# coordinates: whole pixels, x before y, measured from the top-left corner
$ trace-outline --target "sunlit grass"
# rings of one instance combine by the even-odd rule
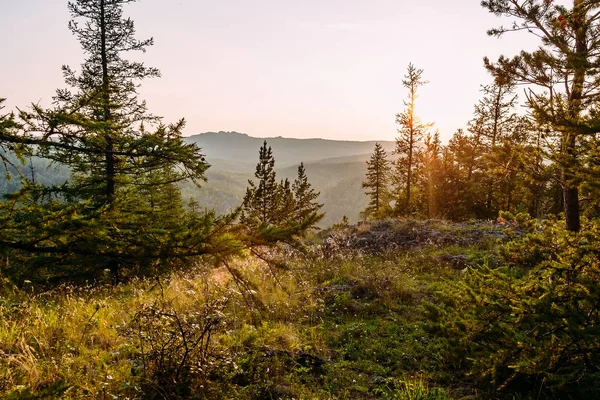
[[[459,278],[462,272],[439,255],[462,254],[473,266],[483,259],[484,250],[475,245],[471,247],[425,248],[373,256],[351,253],[330,258],[303,256],[290,260],[286,269],[275,269],[256,259],[240,260],[231,266],[240,271],[246,281],[247,288],[239,286],[226,268],[201,268],[194,273],[178,274],[162,280],[137,280],[126,285],[81,288],[66,285],[45,293],[8,290],[0,301],[0,395],[17,399],[43,393],[52,398],[206,398],[362,398],[419,399],[448,398],[446,392],[435,388],[441,384],[452,384],[451,379],[436,372],[444,363],[441,354],[444,343],[429,338],[425,330],[423,302],[431,301],[445,280]],[[179,323],[189,339],[199,337],[206,322],[215,323],[204,347],[191,349],[187,360],[183,360],[186,345],[178,331]],[[168,389],[152,368],[166,368],[170,365],[185,372],[169,370],[178,380]],[[150,325],[141,330],[136,321],[149,321]],[[180,390],[181,382],[185,382],[186,390]]]

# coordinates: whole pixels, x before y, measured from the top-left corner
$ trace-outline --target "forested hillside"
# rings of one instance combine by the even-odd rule
[[[361,211],[366,207],[367,199],[361,188],[360,183],[366,171],[366,161],[375,142],[361,142],[306,139],[266,138],[276,157],[276,170],[278,177],[291,179],[295,176],[298,165],[303,161],[311,182],[315,189],[321,193],[325,216],[320,225],[325,227],[338,222],[345,216],[352,222],[357,222]],[[221,132],[217,133],[207,133],[187,138],[190,142],[198,144],[205,152],[211,167],[207,173],[207,182],[200,191],[185,187],[183,194],[194,198],[200,203],[219,212],[231,211],[241,203],[248,180],[251,176],[257,151],[264,139],[250,137],[246,135],[233,132]],[[395,142],[382,142],[391,152]]]

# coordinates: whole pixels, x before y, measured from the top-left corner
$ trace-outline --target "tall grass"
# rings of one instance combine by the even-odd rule
[[[252,399],[257,398],[365,398],[422,399],[449,398],[446,391],[436,388],[438,383],[452,385],[451,380],[436,372],[444,363],[440,354],[444,344],[427,337],[424,325],[422,303],[433,299],[443,280],[460,277],[460,272],[439,258],[445,249],[424,248],[410,252],[391,253],[375,257],[355,253],[328,258],[306,255],[289,261],[287,269],[274,270],[257,259],[239,260],[234,266],[247,284],[241,287],[227,269],[201,268],[194,273],[176,274],[165,280],[136,280],[125,285],[88,287],[62,286],[48,292],[5,290],[0,300],[0,397],[19,399],[39,397],[72,399],[87,398],[115,399],[166,398]],[[453,248],[446,251],[467,254],[476,261],[479,250]],[[405,379],[407,373],[420,377],[415,380]]]

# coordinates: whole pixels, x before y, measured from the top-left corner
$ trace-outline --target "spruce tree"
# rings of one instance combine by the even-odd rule
[[[275,161],[271,146],[267,145],[266,139],[259,151],[259,161],[256,167],[255,176],[259,182],[256,185],[251,179],[243,200],[241,218],[241,223],[251,228],[265,227],[279,222],[278,214],[280,195],[280,191],[276,179],[276,174],[274,169]]]
[[[365,192],[369,199],[368,205],[364,212],[367,217],[379,219],[389,213],[389,204],[391,197],[389,189],[391,168],[390,162],[387,158],[387,153],[380,143],[376,143],[374,150],[370,158],[367,162],[367,170],[365,179],[362,183],[362,188],[367,189]]]
[[[183,217],[178,219],[179,225],[163,229],[166,206],[156,207],[152,196],[162,192],[170,196],[172,204],[178,203],[180,194],[173,184],[188,179],[200,184],[208,165],[198,146],[184,143],[181,132],[186,122],[181,120],[173,124],[163,124],[160,119],[148,113],[144,102],[138,99],[137,89],[142,79],[160,76],[157,70],[124,58],[129,52],[144,52],[153,40],[136,40],[133,20],[123,17],[123,6],[135,0],[77,0],[67,4],[73,18],[68,27],[80,42],[85,58],[79,73],[67,66],[63,67],[65,81],[70,88],[57,90],[53,109],[45,109],[34,104],[31,110],[20,112],[21,129],[0,130],[0,142],[5,146],[27,146],[27,150],[54,163],[68,167],[71,172],[71,178],[63,184],[52,187],[41,187],[27,183],[20,192],[9,197],[10,203],[0,211],[4,224],[0,242],[5,247],[17,249],[45,257],[55,255],[60,257],[62,262],[98,270],[111,269],[117,278],[122,267],[135,268],[141,264],[152,265],[159,259],[178,258],[200,253],[205,243],[198,239],[205,236],[198,232],[194,241],[173,243],[186,228]],[[211,230],[197,225],[197,229]]]
[[[592,0],[573,0],[571,8],[550,0],[533,0],[524,2],[515,0],[486,0],[481,3],[484,8],[498,16],[507,16],[515,20],[511,27],[492,29],[487,33],[499,37],[510,31],[526,31],[540,39],[539,47],[531,52],[524,51],[510,59],[502,55],[495,64],[486,58],[485,65],[500,81],[509,81],[528,85],[527,104],[538,125],[546,127],[548,141],[555,140],[552,147],[551,158],[561,167],[561,183],[563,187],[564,208],[567,230],[578,232],[580,225],[579,189],[582,181],[588,180],[582,167],[586,154],[582,154],[582,142],[595,136],[599,131],[596,107],[600,94],[600,70],[596,67],[600,61],[600,4]]]
[[[305,230],[312,228],[324,217],[324,213],[319,213],[319,210],[324,206],[316,201],[321,193],[314,190],[308,180],[303,162],[302,162],[298,168],[297,176],[292,185],[292,188],[296,204],[294,215],[297,223]]]
[[[395,168],[394,181],[396,186],[397,206],[399,213],[408,214],[412,211],[413,206],[411,202],[412,186],[417,182],[420,154],[420,145],[424,136],[431,125],[423,123],[419,117],[415,113],[416,102],[419,88],[428,83],[422,79],[423,70],[415,68],[411,62],[408,67],[407,73],[402,81],[402,85],[408,90],[408,98],[404,102],[405,110],[396,115],[396,122],[399,126],[394,153],[399,156],[396,162]]]

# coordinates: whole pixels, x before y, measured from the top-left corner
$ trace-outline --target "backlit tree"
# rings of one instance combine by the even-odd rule
[[[584,180],[582,166],[586,157],[582,152],[582,142],[591,138],[600,131],[597,106],[600,95],[600,69],[596,68],[600,61],[600,4],[593,0],[573,0],[568,7],[551,0],[487,0],[481,2],[482,6],[494,14],[515,19],[512,25],[489,30],[488,34],[499,37],[508,32],[525,32],[539,37],[539,47],[533,51],[524,51],[511,58],[502,56],[495,63],[486,58],[485,65],[496,77],[499,82],[509,81],[527,85],[527,104],[538,124],[546,129],[548,144],[552,147],[551,158],[560,166],[564,201],[564,208],[567,230],[578,231],[580,226],[579,187]]]
[[[419,88],[428,83],[422,78],[423,70],[415,68],[411,62],[408,67],[407,73],[402,81],[402,85],[408,90],[408,94],[407,98],[404,102],[405,109],[400,113],[396,115],[396,122],[399,126],[394,153],[399,156],[395,164],[394,182],[395,186],[395,194],[397,197],[397,202],[396,206],[399,212],[403,214],[409,214],[412,209],[411,197],[413,186],[417,180],[417,172],[420,165],[420,145],[431,124],[423,123],[420,118],[416,115],[415,109]]]

